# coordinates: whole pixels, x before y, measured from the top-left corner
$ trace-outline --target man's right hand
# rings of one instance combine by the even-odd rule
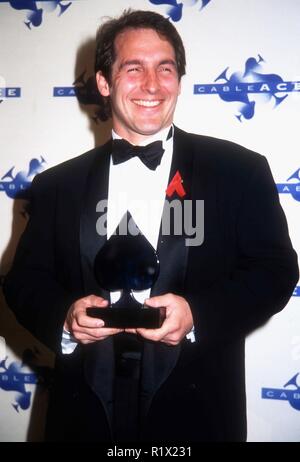
[[[121,332],[125,329],[107,328],[104,327],[104,321],[100,319],[91,317],[86,314],[86,308],[91,307],[99,307],[99,309],[104,309],[108,306],[108,301],[100,297],[94,295],[90,295],[74,302],[69,309],[66,318],[64,325],[64,329],[70,333],[78,343],[86,344],[96,342],[96,341],[103,340],[109,336],[114,335]]]

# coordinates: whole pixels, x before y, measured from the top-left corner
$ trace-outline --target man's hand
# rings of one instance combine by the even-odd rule
[[[126,329],[126,332],[136,333],[149,340],[162,342],[174,346],[180,343],[181,340],[191,331],[193,324],[193,319],[190,307],[187,301],[182,297],[170,293],[160,296],[155,296],[144,301],[147,306],[159,308],[161,306],[166,306],[166,318],[161,327],[157,329],[146,329],[142,328],[134,329]]]
[[[91,295],[80,299],[73,303],[69,309],[65,320],[64,329],[69,332],[70,332],[77,342],[84,344],[92,343],[106,338],[111,335],[115,335],[124,329],[108,328],[104,328],[104,321],[100,319],[91,317],[86,314],[86,308],[93,306],[103,310],[108,305],[108,301],[100,297],[93,295]]]

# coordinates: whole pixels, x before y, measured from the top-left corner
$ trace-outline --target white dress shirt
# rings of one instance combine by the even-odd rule
[[[166,140],[170,127],[168,127],[148,139],[145,145],[158,140],[162,140],[164,151],[160,165],[155,170],[151,170],[145,165],[141,161],[138,157],[134,157],[120,164],[114,165],[111,158],[110,164],[108,198],[107,227],[107,239],[113,234],[125,213],[129,211],[135,223],[154,249],[156,250],[159,233],[162,214],[171,165],[173,149],[173,136]],[[143,291],[133,292],[134,296],[139,302],[143,303],[145,299],[149,297],[151,288]],[[114,292],[110,294],[112,302],[116,302],[120,296],[120,292]],[[113,139],[121,138],[112,130],[112,135]]]

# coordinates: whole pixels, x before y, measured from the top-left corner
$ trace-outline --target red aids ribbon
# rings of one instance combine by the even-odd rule
[[[170,198],[174,193],[175,191],[178,195],[178,196],[182,198],[183,197],[186,195],[186,192],[183,186],[183,181],[180,173],[177,169],[177,171],[174,176],[167,188],[166,193],[166,195]]]

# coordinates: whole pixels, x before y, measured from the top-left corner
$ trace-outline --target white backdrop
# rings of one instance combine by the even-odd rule
[[[5,275],[11,263],[17,241],[26,222],[23,199],[15,199],[16,192],[27,186],[37,172],[101,144],[108,136],[109,126],[95,120],[95,107],[89,94],[92,73],[93,43],[95,32],[103,16],[120,14],[127,7],[149,9],[170,16],[183,38],[187,53],[187,75],[183,79],[183,87],[175,118],[176,124],[185,130],[232,140],[263,154],[268,158],[288,221],[292,240],[296,250],[300,250],[299,216],[300,210],[300,140],[299,136],[300,102],[300,0],[294,0],[229,0],[186,0],[178,1],[138,0],[105,2],[101,0],[13,1],[0,1],[0,208],[1,224],[0,247],[0,274]],[[300,312],[298,288],[285,310],[247,339],[247,357],[248,441],[300,441]],[[17,324],[0,296],[0,441],[38,441],[42,436],[51,355]],[[78,88],[80,104],[74,95],[73,82]],[[194,85],[199,85],[198,92],[194,94]],[[45,384],[36,386],[37,378]]]

